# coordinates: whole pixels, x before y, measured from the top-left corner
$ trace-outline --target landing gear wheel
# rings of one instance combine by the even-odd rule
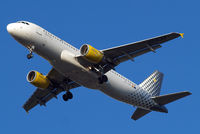
[[[106,75],[102,75],[102,76],[98,78],[99,82],[99,84],[103,84],[103,83],[108,81],[108,79]]]
[[[32,53],[31,53],[27,55],[27,59],[31,59],[33,57]]]
[[[105,75],[103,75],[102,78],[103,82],[107,82],[108,80],[107,76]]]
[[[67,92],[62,96],[64,101],[68,101],[68,100],[73,98],[73,94],[72,93],[68,91],[69,92]]]
[[[67,92],[66,94],[68,98],[68,99],[72,99],[73,98],[73,94],[71,92]]]
[[[99,84],[103,84],[103,80],[102,77],[99,77],[98,80],[99,80]]]
[[[69,98],[68,98],[67,94],[65,94],[62,96],[64,101],[68,101]]]

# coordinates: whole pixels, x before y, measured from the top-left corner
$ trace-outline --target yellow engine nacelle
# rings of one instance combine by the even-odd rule
[[[104,56],[103,53],[96,49],[90,45],[86,44],[85,44],[80,48],[80,52],[84,57],[84,58],[93,63],[97,63],[96,64],[101,62]]]
[[[47,78],[47,77],[36,71],[30,71],[27,75],[27,81],[33,85],[39,88],[45,89],[49,87],[48,86],[50,85],[50,82]]]

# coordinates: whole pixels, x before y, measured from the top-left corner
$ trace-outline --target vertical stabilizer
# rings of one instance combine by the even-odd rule
[[[162,83],[163,77],[163,73],[162,73],[157,70],[153,73],[145,80],[138,86],[142,87],[145,91],[146,90],[151,94],[153,95],[151,96],[159,96]]]

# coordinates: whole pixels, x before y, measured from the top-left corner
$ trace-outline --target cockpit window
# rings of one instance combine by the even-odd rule
[[[16,23],[22,23],[28,25],[29,25],[29,23],[24,21],[19,21]]]

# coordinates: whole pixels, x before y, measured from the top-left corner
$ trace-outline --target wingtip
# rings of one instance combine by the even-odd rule
[[[179,33],[179,34],[183,39],[184,37],[184,35],[183,37],[184,33]]]
[[[188,91],[184,91],[182,92],[188,95],[192,95],[192,93]]]
[[[192,93],[188,91],[187,92],[188,95],[192,95]]]

